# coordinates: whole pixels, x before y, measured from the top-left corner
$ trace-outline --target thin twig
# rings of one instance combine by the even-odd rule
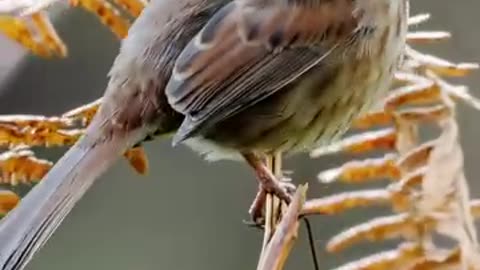
[[[308,218],[306,217],[301,218],[303,219],[306,227],[308,237],[309,245],[310,250],[313,262],[314,268],[314,270],[319,270],[319,264],[317,256],[317,252],[314,239],[312,227]]]
[[[293,246],[294,241],[297,237],[299,224],[299,215],[301,214],[301,210],[305,201],[306,192],[308,188],[308,184],[299,186],[291,202],[283,216],[281,221],[276,228],[276,230],[268,244],[263,255],[260,260],[256,270],[278,270],[283,269],[284,264]]]

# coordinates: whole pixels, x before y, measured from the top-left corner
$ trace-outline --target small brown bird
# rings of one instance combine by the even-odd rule
[[[407,27],[408,0],[153,0],[135,22],[131,28],[112,67],[102,106],[82,139],[67,152],[44,178],[0,224],[0,265],[2,270],[21,270],[47,240],[95,180],[117,160],[126,149],[156,135],[175,133],[174,145],[183,141],[209,159],[244,159],[254,168],[263,188],[289,202],[289,195],[275,180],[273,175],[263,163],[261,156],[278,152],[296,153],[320,144],[327,144],[345,132],[353,118],[366,110],[386,92],[403,51]]]
[[[222,8],[190,42],[177,59],[166,93],[170,105],[186,117],[173,140],[174,144],[184,141],[190,146],[212,160],[228,158],[239,159],[244,158],[255,170],[263,188],[288,202],[289,197],[260,158],[265,154],[301,152],[322,144],[327,144],[344,133],[354,118],[381,98],[388,88],[394,71],[402,55],[407,28],[408,2],[403,0],[238,0]],[[254,221],[259,217],[260,205],[254,205],[251,209]]]

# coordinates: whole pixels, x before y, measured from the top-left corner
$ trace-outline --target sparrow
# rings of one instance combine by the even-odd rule
[[[395,70],[401,60],[407,32],[408,0],[238,0],[224,7],[214,15],[198,34],[189,42],[177,59],[170,79],[165,91],[169,104],[185,117],[173,140],[174,145],[183,142],[210,160],[227,159],[244,159],[255,171],[264,193],[259,192],[250,210],[254,223],[258,223],[264,201],[257,197],[267,193],[272,193],[289,203],[288,186],[282,187],[268,168],[262,158],[277,153],[293,154],[331,143],[345,133],[353,119],[370,108],[389,88]]]
[[[290,154],[306,151],[315,146],[329,143],[343,134],[357,115],[369,109],[388,89],[396,67],[401,60],[406,38],[408,11],[408,0],[152,0],[131,27],[110,70],[102,105],[84,135],[28,194],[15,209],[0,221],[0,265],[2,270],[19,270],[24,268],[38,250],[42,247],[64,219],[93,183],[129,148],[162,135],[173,135],[173,144],[185,143],[209,160],[232,159],[243,159],[254,169],[262,190],[272,193],[289,203],[290,199],[288,191],[278,183],[263,161],[264,156],[279,152]]]

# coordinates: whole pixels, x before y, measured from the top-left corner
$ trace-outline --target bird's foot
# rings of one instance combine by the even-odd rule
[[[260,183],[258,191],[254,200],[249,209],[249,213],[252,220],[247,224],[257,227],[262,228],[265,222],[265,218],[264,213],[266,199],[268,194],[272,194],[279,198],[288,204],[291,200],[293,194],[296,188],[293,184],[288,182],[278,181],[274,178],[272,180],[268,180]]]
[[[285,203],[289,204],[295,191],[295,186],[288,181],[278,181],[281,180],[290,180],[286,178],[278,179],[272,172],[270,168],[266,166],[266,162],[253,153],[244,153],[243,155],[248,164],[254,169],[259,184],[259,188],[256,196],[249,210],[252,220],[249,224],[256,227],[263,227],[264,221],[265,220],[264,215],[265,203],[267,198],[267,194],[273,194]]]

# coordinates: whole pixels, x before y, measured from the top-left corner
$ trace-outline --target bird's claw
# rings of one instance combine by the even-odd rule
[[[265,223],[264,208],[267,194],[272,194],[279,198],[287,204],[291,202],[293,194],[295,193],[296,187],[292,183],[288,182],[281,182],[275,180],[271,182],[269,181],[263,182],[260,185],[259,190],[249,210],[249,213],[251,217],[251,221],[245,223],[253,227],[263,228]]]

